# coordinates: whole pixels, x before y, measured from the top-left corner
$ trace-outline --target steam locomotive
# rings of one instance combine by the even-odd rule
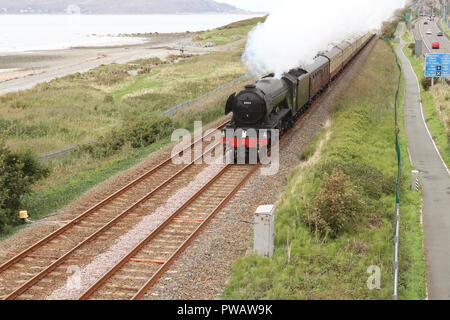
[[[258,150],[271,144],[270,130],[275,129],[279,130],[280,136],[285,133],[308,108],[314,100],[318,97],[352,60],[370,41],[375,35],[367,34],[357,38],[345,41],[335,46],[329,51],[318,54],[311,65],[293,69],[283,75],[281,79],[275,78],[273,74],[264,77],[253,84],[245,86],[244,90],[229,97],[225,108],[225,115],[233,113],[230,124],[225,127],[223,142],[227,148],[244,148],[249,149],[254,148]],[[256,132],[256,135],[247,135],[248,131]],[[230,136],[230,132],[235,133]]]

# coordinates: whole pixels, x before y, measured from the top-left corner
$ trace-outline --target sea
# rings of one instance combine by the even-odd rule
[[[58,15],[40,15],[26,14],[18,15],[0,14],[0,53],[6,53],[71,48],[69,47],[109,46],[127,44],[134,44],[145,41],[141,38],[119,36],[125,34],[150,33],[158,32],[163,33],[189,32],[208,30],[234,22],[263,15],[261,14],[192,14],[170,15]]]

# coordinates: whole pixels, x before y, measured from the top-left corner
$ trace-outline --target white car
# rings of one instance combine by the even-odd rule
[[[425,33],[428,35],[432,35],[432,31],[430,30],[429,30]]]

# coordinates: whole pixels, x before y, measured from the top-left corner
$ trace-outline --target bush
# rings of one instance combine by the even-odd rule
[[[323,236],[328,236],[334,238],[343,232],[354,229],[358,220],[366,213],[366,203],[362,200],[363,196],[359,193],[357,188],[350,182],[348,177],[340,168],[335,168],[330,176],[325,175],[325,180],[323,184],[317,191],[311,203],[307,209],[307,216],[304,217],[305,223],[311,227],[316,232]]]
[[[408,46],[408,47],[411,51],[411,52],[414,56],[415,52],[415,43],[410,43]]]
[[[171,134],[175,128],[173,121],[169,118],[165,117],[166,118],[159,118],[148,120],[144,120],[133,122],[124,128],[126,137],[126,140],[128,140],[133,148],[139,148],[144,147],[150,145],[167,136]]]
[[[161,118],[157,117],[143,120],[132,120],[127,122],[122,128],[111,131],[108,135],[101,138],[95,144],[84,145],[79,148],[79,151],[89,153],[96,158],[101,158],[109,156],[121,150],[125,145],[129,145],[133,148],[139,148],[151,145],[161,139],[170,135],[176,126],[170,118]]]
[[[299,159],[302,161],[307,161],[314,155],[317,150],[318,145],[318,141],[313,141],[308,144],[308,145],[299,156]]]
[[[2,233],[9,227],[18,223],[18,212],[21,208],[21,200],[23,196],[31,192],[31,186],[36,182],[49,174],[48,169],[42,166],[31,152],[16,154],[12,153],[0,140],[0,233]]]
[[[106,95],[104,98],[104,103],[108,104],[112,104],[114,103],[114,99],[113,96],[110,95]]]
[[[431,88],[432,78],[427,77],[423,77],[421,81],[421,84],[424,90],[428,91]],[[436,84],[440,82],[440,78],[435,78],[434,81],[435,85]]]
[[[333,162],[329,162],[322,165],[318,172],[330,175],[335,168],[339,168],[350,180],[355,185],[361,188],[370,199],[379,200],[384,195],[389,195],[395,193],[396,189],[396,178],[392,176],[385,178],[381,171],[374,167],[364,164],[353,163],[349,164],[344,164]]]

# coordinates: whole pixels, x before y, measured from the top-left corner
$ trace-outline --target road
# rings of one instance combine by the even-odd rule
[[[406,84],[405,107],[405,117],[406,131],[408,138],[409,149],[413,165],[421,174],[421,180],[423,187],[423,209],[424,231],[428,284],[428,297],[432,300],[450,300],[450,172],[443,160],[434,142],[425,121],[421,103],[419,81],[409,61],[402,50],[406,42],[401,39],[401,45],[395,49],[401,62]],[[403,23],[399,29],[403,34]]]
[[[423,50],[424,54],[431,53],[450,53],[450,42],[445,35],[440,37],[436,34],[441,31],[438,26],[436,21],[429,21],[425,18],[426,19],[419,19],[416,23],[416,30],[418,30],[421,37],[424,41],[424,45]],[[432,49],[432,42],[440,42],[440,49]],[[426,32],[429,30],[433,31],[431,35],[427,35]],[[426,21],[428,21],[428,25],[423,24]]]

